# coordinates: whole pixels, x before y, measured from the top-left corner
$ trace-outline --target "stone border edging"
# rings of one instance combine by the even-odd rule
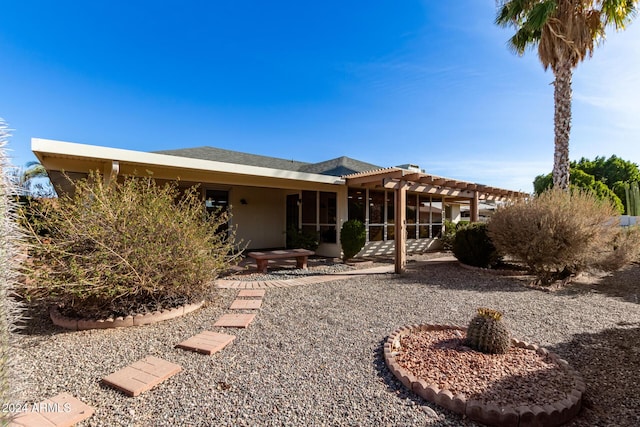
[[[539,355],[548,355],[560,368],[565,370],[573,378],[574,384],[572,391],[562,400],[542,406],[519,406],[509,405],[501,407],[490,404],[485,404],[475,400],[468,400],[463,394],[453,395],[448,389],[440,389],[434,384],[428,384],[423,380],[416,377],[397,363],[396,356],[399,352],[401,338],[409,335],[414,331],[445,330],[449,329],[466,331],[466,328],[454,325],[423,324],[419,325],[415,324],[399,328],[388,337],[384,344],[384,359],[389,369],[403,385],[422,398],[461,415],[466,415],[469,419],[493,426],[532,426],[555,427],[570,421],[578,414],[581,406],[582,396],[586,387],[580,374],[569,366],[568,362],[562,359],[556,354],[541,347],[512,338],[512,345],[536,351]]]
[[[52,306],[49,311],[50,317],[54,324],[63,328],[76,331],[77,330],[100,329],[138,326],[155,323],[166,320],[172,319],[189,313],[201,308],[205,301],[204,300],[199,302],[180,306],[172,309],[147,313],[107,319],[77,319],[64,316],[59,312],[58,307]]]

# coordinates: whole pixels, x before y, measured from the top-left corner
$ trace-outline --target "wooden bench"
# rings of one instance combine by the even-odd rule
[[[307,257],[315,254],[315,252],[304,249],[292,249],[290,250],[279,250],[259,252],[250,252],[246,255],[256,260],[257,270],[260,273],[267,273],[267,268],[268,260],[281,259],[286,259],[295,258],[297,268],[303,269],[307,268]]]

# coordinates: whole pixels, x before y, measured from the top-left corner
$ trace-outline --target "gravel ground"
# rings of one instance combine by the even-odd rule
[[[571,426],[633,426],[640,424],[640,381],[640,306],[638,302],[640,266],[633,266],[612,276],[593,278],[554,293],[525,288],[526,279],[504,277],[463,269],[453,262],[436,261],[432,262],[411,262],[405,275],[375,275],[306,286],[268,289],[260,313],[246,331],[211,327],[215,320],[228,310],[237,290],[220,290],[220,298],[197,312],[166,322],[134,328],[69,332],[52,326],[44,316],[36,317],[18,338],[17,373],[24,385],[17,402],[37,402],[65,391],[96,408],[96,414],[79,426],[277,426],[281,425],[372,426],[470,426],[477,425],[408,393],[386,368],[382,356],[382,345],[389,333],[403,325],[421,323],[443,323],[466,324],[479,305],[501,310],[515,337],[546,346],[568,360],[584,376],[587,386],[584,409]],[[150,354],[182,365],[183,371],[151,390],[133,399],[100,384],[101,378]],[[207,356],[175,349],[173,345],[203,330],[216,330],[237,335],[235,342],[218,354]]]

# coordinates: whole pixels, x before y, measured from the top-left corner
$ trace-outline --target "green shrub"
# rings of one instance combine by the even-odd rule
[[[495,247],[492,242],[487,233],[487,225],[484,223],[470,223],[470,224],[462,226],[457,229],[453,243],[453,252],[455,257],[462,263],[483,268],[487,268],[497,264],[500,260]]]
[[[30,272],[32,285],[24,290],[27,297],[40,299],[64,306],[66,310],[78,315],[109,312],[120,315],[145,307],[164,308],[172,305],[204,299],[211,296],[214,288],[212,280],[227,267],[233,248],[233,232],[228,235],[224,225],[228,219],[226,213],[206,214],[202,202],[194,188],[182,192],[175,182],[161,186],[152,179],[127,177],[122,183],[104,184],[99,174],[93,172],[88,179],[75,182],[75,195],[60,197],[55,204],[49,204],[46,211],[35,212],[48,232],[47,238],[40,236],[37,229],[30,228],[33,266]]]
[[[458,225],[452,221],[446,219],[443,224],[444,230],[440,239],[443,244],[443,248],[446,250],[452,250],[456,232]]]
[[[348,220],[342,225],[340,238],[343,254],[343,260],[345,261],[350,259],[357,255],[364,246],[366,241],[366,229],[364,224],[358,220]]]
[[[522,200],[497,210],[493,216],[489,225],[489,235],[501,254],[510,256],[524,263],[536,276],[539,284],[548,285],[559,279],[566,280],[590,266],[605,265],[610,253],[615,250],[629,250],[632,245],[627,245],[636,234],[625,235],[615,220],[617,214],[616,209],[607,202],[588,192],[575,189],[570,192],[553,189],[527,200]],[[623,253],[618,251],[617,257]]]
[[[313,232],[299,230],[295,227],[291,226],[287,229],[286,242],[287,248],[298,249],[305,249],[313,251],[317,249],[319,245],[319,241],[317,233]]]

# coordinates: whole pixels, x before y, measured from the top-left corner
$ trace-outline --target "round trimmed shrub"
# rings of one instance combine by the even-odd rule
[[[495,265],[501,260],[487,232],[487,224],[483,223],[471,223],[457,229],[453,243],[452,249],[455,257],[462,263],[478,267],[487,268]]]
[[[361,251],[365,244],[366,240],[366,229],[364,224],[358,220],[349,220],[344,223],[341,229],[340,240],[342,247],[344,261],[351,259]]]

